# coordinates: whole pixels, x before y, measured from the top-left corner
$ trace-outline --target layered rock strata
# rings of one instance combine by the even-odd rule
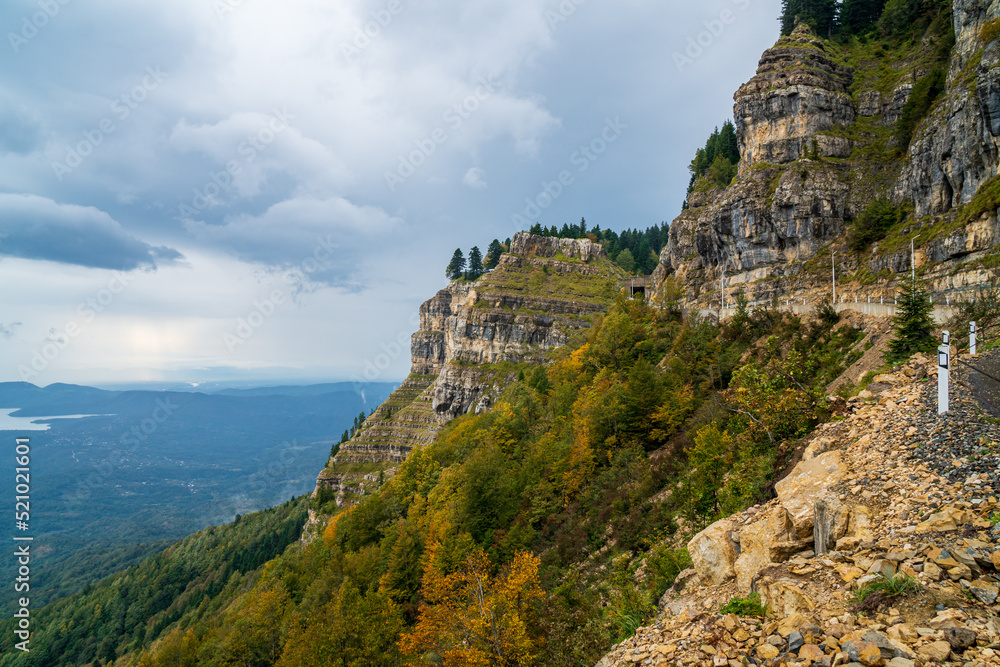
[[[848,201],[846,170],[838,163],[820,161],[825,157],[844,157],[851,154],[851,141],[828,132],[854,122],[856,114],[847,90],[851,81],[852,71],[836,64],[826,52],[826,44],[802,26],[763,55],[756,76],[736,92],[734,112],[742,157],[738,180],[728,189],[692,193],[688,200],[689,208],[674,221],[653,280],[655,286],[672,274],[700,294],[702,287],[714,289],[724,269],[730,277],[727,285],[783,278],[799,273],[796,264],[815,256],[822,246],[843,233]]]
[[[430,443],[445,424],[456,417],[489,409],[520,363],[544,364],[548,352],[567,343],[571,335],[589,327],[595,314],[605,311],[621,288],[625,274],[608,260],[601,245],[586,239],[559,239],[520,233],[513,238],[509,253],[502,255],[498,267],[474,282],[454,282],[420,307],[420,330],[413,334],[411,344],[412,374],[365,422],[354,437],[344,445],[319,476],[317,487],[335,489],[340,504],[377,486],[413,449]]]
[[[913,266],[922,273],[926,288],[944,301],[966,298],[977,286],[996,279],[1000,226],[997,214],[1000,182],[1000,5],[982,0],[954,0],[953,9],[955,43],[946,66],[946,89],[916,128],[910,145],[900,157],[895,131],[917,82],[929,72],[945,33],[928,31],[919,48],[888,63],[876,56],[815,37],[802,25],[762,55],[756,75],[735,93],[734,116],[742,157],[737,178],[729,187],[691,193],[687,208],[673,223],[653,281],[654,295],[668,276],[687,285],[692,307],[719,307],[721,289],[730,303],[740,289],[755,303],[802,297],[813,306],[828,292],[832,253],[836,253],[843,293],[893,295]],[[908,221],[860,255],[850,250],[850,226],[875,198],[887,198],[909,210]],[[859,71],[842,66],[851,57]],[[916,240],[915,258],[910,254],[910,239]]]

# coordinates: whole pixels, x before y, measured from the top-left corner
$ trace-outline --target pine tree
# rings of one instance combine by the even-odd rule
[[[498,264],[503,251],[503,247],[497,239],[494,239],[488,247],[485,259],[484,268],[487,270],[495,269]]]
[[[844,33],[850,35],[862,34],[877,23],[886,4],[886,0],[844,0],[839,13],[839,25]]]
[[[649,242],[644,235],[639,242],[634,256],[636,267],[643,275],[648,275],[652,273],[658,263],[654,256]]]
[[[838,6],[836,0],[783,0],[780,20],[783,36],[790,35],[800,21],[807,24],[818,35],[824,37],[830,36],[837,23],[837,12]]]
[[[483,274],[484,269],[481,252],[477,246],[473,246],[470,251],[469,256],[469,266],[467,276],[468,280],[476,280]]]
[[[740,159],[739,145],[735,130],[734,124],[730,121],[726,119],[719,133],[718,144],[718,153],[724,156],[733,164],[737,164]]]
[[[740,158],[740,154],[738,141],[733,123],[727,120],[721,128],[716,127],[706,143],[705,147],[696,151],[696,155],[689,166],[691,177],[689,184],[688,193],[692,192],[698,179],[706,175],[713,186],[718,187],[727,187],[735,175]]]
[[[450,262],[446,270],[446,276],[451,280],[456,280],[462,277],[466,267],[466,261],[462,252],[461,249],[456,249]]]
[[[541,236],[545,233],[544,232],[540,224],[536,222],[536,223],[531,226],[529,230],[529,234]]]
[[[886,361],[892,364],[901,363],[917,352],[933,352],[936,347],[933,337],[934,323],[931,317],[932,307],[928,295],[915,280],[911,280],[900,292],[897,313],[894,319],[894,335],[885,354]]]
[[[890,36],[902,33],[908,29],[919,12],[921,3],[917,0],[888,0],[879,19],[879,26],[883,33]]]

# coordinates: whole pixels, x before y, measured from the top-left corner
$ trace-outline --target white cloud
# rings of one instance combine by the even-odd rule
[[[553,23],[564,0],[409,0],[349,59],[344,52],[388,0],[303,0],[286,4],[244,0],[220,18],[211,0],[177,0],[171,4],[95,0],[69,5],[16,54],[0,53],[0,149],[0,189],[10,194],[0,196],[0,284],[28,285],[6,300],[4,321],[25,323],[0,349],[0,368],[13,367],[5,351],[58,325],[102,283],[81,287],[102,271],[80,266],[160,269],[135,274],[143,286],[127,291],[92,331],[93,340],[66,353],[86,382],[85,369],[121,368],[156,358],[177,368],[224,362],[198,347],[219,332],[218,311],[236,317],[266,281],[298,273],[299,287],[311,282],[309,296],[241,351],[240,364],[257,369],[277,361],[350,370],[358,351],[373,345],[384,317],[403,323],[444,282],[443,269],[454,246],[468,247],[512,235],[510,217],[564,170],[572,168],[575,181],[544,214],[551,225],[581,219],[617,229],[658,223],[676,214],[687,185],[686,165],[712,129],[730,114],[732,91],[751,76],[762,50],[775,40],[779,1],[683,3],[676,0],[566,1],[576,9]],[[725,8],[737,14],[727,33],[681,74],[671,57]],[[630,125],[627,133],[585,172],[578,172],[569,157],[616,115]],[[383,174],[439,128],[445,138],[404,185],[390,192]],[[58,182],[51,163],[61,160],[107,118],[115,126],[78,168]],[[142,82],[149,66],[167,75],[124,119],[113,110],[113,102]],[[261,148],[241,153],[240,146],[267,128],[275,109],[289,111],[289,126]],[[0,25],[18,26],[34,0],[0,3]],[[327,238],[333,258],[311,273],[301,269]],[[222,187],[213,180],[232,161],[240,170]]]
[[[200,242],[232,255],[244,261],[281,269],[313,268],[303,271],[311,281],[344,287],[357,287],[365,273],[357,258],[372,250],[371,246],[388,242],[403,229],[403,222],[372,206],[360,206],[342,198],[319,199],[304,197],[278,202],[259,215],[239,214],[218,225],[194,220],[185,221],[186,228]]]
[[[463,184],[473,189],[484,189],[488,186],[484,178],[485,174],[484,170],[478,167],[471,167],[465,174],[462,180]]]

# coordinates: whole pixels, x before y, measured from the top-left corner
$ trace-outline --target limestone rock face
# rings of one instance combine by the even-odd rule
[[[1000,40],[984,45],[980,38],[980,30],[986,22],[1000,16],[1000,7],[985,0],[955,0],[953,6],[956,38],[946,92],[943,99],[922,127],[909,149],[909,161],[896,186],[896,197],[912,201],[918,217],[943,213],[959,205],[970,202],[981,185],[996,174],[1000,155]],[[974,78],[971,82],[967,80],[969,71]]]
[[[736,180],[726,187],[706,190],[703,183],[688,198],[688,207],[674,220],[650,288],[654,299],[668,277],[682,283],[698,309],[716,309],[742,289],[752,304],[804,296],[813,307],[830,282],[830,262],[821,255],[835,250],[841,278],[854,275],[859,282],[844,286],[846,295],[891,297],[911,266],[909,243],[899,238],[918,230],[915,262],[930,293],[952,295],[952,302],[978,285],[995,281],[997,271],[978,264],[1000,247],[1000,218],[994,208],[957,226],[952,216],[1000,175],[1000,38],[986,44],[984,26],[1000,18],[1000,4],[986,0],[952,0],[956,42],[947,66],[945,90],[916,128],[903,160],[897,155],[895,129],[919,79],[930,71],[925,64],[939,38],[928,32],[917,61],[912,54],[890,62],[894,81],[884,82],[885,66],[854,57],[850,49],[816,37],[802,25],[763,54],[756,74],[734,95],[734,119],[742,158]],[[912,208],[906,227],[859,255],[848,247],[850,224],[878,197]],[[874,294],[869,278],[875,276],[880,289]],[[859,62],[857,72],[839,63]]]
[[[660,255],[660,263],[653,275],[653,284],[659,284],[666,276],[674,275],[697,293],[703,289],[716,289],[724,267],[728,275],[725,285],[730,288],[754,282],[795,275],[799,270],[794,263],[811,259],[829,241],[843,233],[849,191],[840,168],[832,164],[812,162],[797,170],[771,166],[752,170],[732,187],[722,192],[709,204],[688,209],[670,226],[668,241]]]
[[[848,157],[851,151],[851,142],[846,138],[819,134],[840,125],[845,126],[855,122],[855,107],[847,91],[852,79],[852,70],[835,64],[826,53],[824,42],[813,35],[803,24],[788,37],[781,40],[761,58],[756,75],[735,93],[735,117],[742,158],[740,169],[744,171],[761,162],[781,164],[793,162],[814,151],[823,157]]]
[[[800,270],[795,264],[813,258],[825,244],[843,233],[849,198],[848,171],[842,164],[808,158],[847,157],[853,149],[848,139],[835,135],[836,128],[852,124],[857,116],[847,89],[852,79],[852,70],[836,65],[826,52],[827,46],[802,26],[763,55],[756,75],[736,92],[734,112],[742,158],[736,183],[729,188],[691,194],[688,208],[673,222],[653,280],[654,287],[671,274],[695,290],[715,289],[724,269],[728,274],[727,287],[790,278]]]
[[[518,232],[512,240],[511,244],[510,253],[514,255],[550,258],[560,254],[570,258],[577,258],[587,263],[591,257],[602,257],[607,256],[601,245],[586,239],[567,239],[537,236],[524,232]]]
[[[474,282],[454,282],[420,306],[420,329],[411,338],[411,375],[370,417],[319,476],[318,487],[337,490],[339,504],[374,487],[416,448],[430,443],[445,424],[456,417],[488,409],[512,378],[492,366],[499,363],[544,362],[548,351],[566,344],[570,333],[590,326],[593,315],[604,311],[615,296],[625,275],[607,259],[601,246],[588,240],[545,238],[520,232],[511,243],[511,252],[502,256],[498,267]]]
[[[474,367],[448,365],[442,371],[434,385],[433,410],[439,421],[449,421],[454,418],[471,412],[477,414],[491,407],[498,386],[493,382],[493,377]]]
[[[775,490],[782,505],[787,512],[797,534],[804,538],[812,535],[816,501],[827,496],[831,488],[843,480],[846,473],[841,451],[830,451],[809,460],[800,462],[787,477],[775,485]]]
[[[768,510],[763,519],[741,529],[739,537],[740,553],[734,567],[738,588],[743,596],[753,591],[752,585],[757,574],[765,568],[774,563],[783,561],[788,557],[784,554],[772,553],[777,544],[786,543],[795,538],[793,527],[784,508],[777,504]],[[794,551],[807,548],[807,546],[801,546]]]
[[[688,550],[691,557],[692,563],[703,583],[710,584],[720,584],[734,577],[735,573],[734,566],[737,559],[736,544],[733,539],[732,535],[735,525],[731,520],[723,519],[711,525],[696,535],[688,544]]]

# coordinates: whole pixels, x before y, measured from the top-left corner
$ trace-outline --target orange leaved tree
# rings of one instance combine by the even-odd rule
[[[404,653],[415,656],[436,654],[446,667],[515,667],[528,664],[532,660],[534,644],[530,631],[536,603],[543,594],[538,579],[539,558],[527,552],[518,552],[509,566],[495,576],[489,556],[477,547],[470,548],[461,560],[448,553],[439,541],[428,545],[421,591],[423,599],[416,628],[400,638],[400,648]]]

